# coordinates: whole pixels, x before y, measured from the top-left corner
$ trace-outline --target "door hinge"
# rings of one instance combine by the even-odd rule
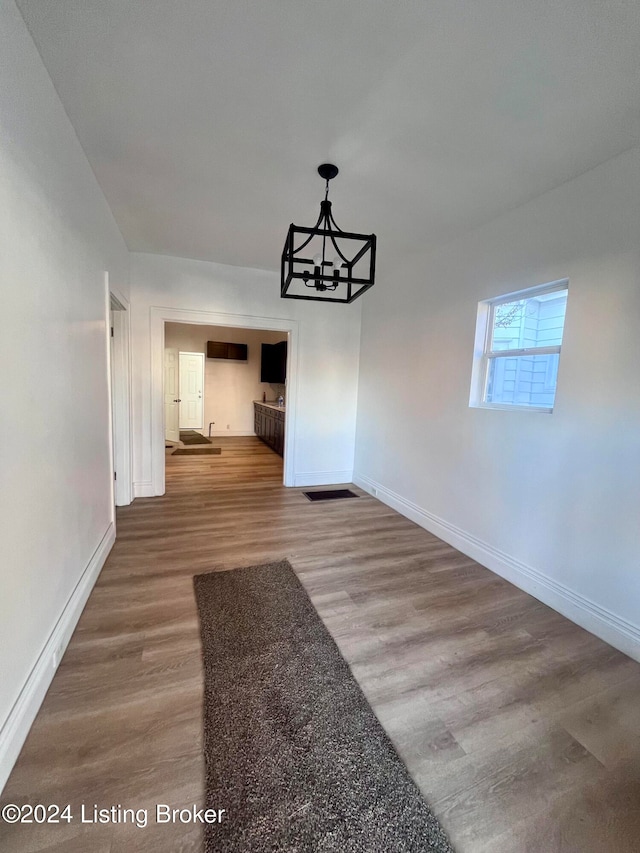
[[[118,473],[114,472],[114,480],[117,480],[117,474]]]
[[[111,337],[114,337],[114,328],[112,325],[110,330],[111,332]]]

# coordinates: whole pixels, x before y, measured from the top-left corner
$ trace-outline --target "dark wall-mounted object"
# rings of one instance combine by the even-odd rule
[[[261,363],[261,382],[265,382],[273,384],[284,384],[286,380],[287,340],[274,344],[262,344]]]
[[[214,359],[227,359],[247,361],[248,357],[248,346],[244,344],[225,342],[207,341],[207,358]]]

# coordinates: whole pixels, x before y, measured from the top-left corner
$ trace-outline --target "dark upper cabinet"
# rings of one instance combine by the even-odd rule
[[[241,360],[246,361],[248,358],[248,345],[242,344],[225,342],[207,341],[207,358]]]
[[[286,380],[287,352],[287,341],[285,340],[274,345],[275,355],[275,374],[276,378],[273,381],[277,384],[284,384]]]
[[[232,343],[228,343],[228,353],[227,358],[231,359],[242,360],[248,360],[248,347],[246,344]]]
[[[271,344],[267,344],[263,343],[261,346],[261,382],[270,382],[273,371],[272,364],[273,360],[272,353],[273,348]]]
[[[283,341],[276,344],[262,344],[261,373],[261,381],[276,384],[284,384],[286,379],[287,341]]]

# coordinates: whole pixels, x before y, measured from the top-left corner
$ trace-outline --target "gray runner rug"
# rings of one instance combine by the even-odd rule
[[[449,841],[418,790],[287,560],[250,568],[199,575],[194,580],[201,630],[205,676],[204,733],[207,808],[227,809],[222,821],[205,827],[205,853],[316,853],[453,853]]]

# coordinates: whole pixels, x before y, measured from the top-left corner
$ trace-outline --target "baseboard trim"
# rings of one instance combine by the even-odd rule
[[[134,482],[133,486],[134,492],[134,498],[143,497],[152,497],[156,496],[153,483],[150,481],[146,481],[142,482]]]
[[[640,627],[622,618],[536,569],[518,560],[435,515],[364,475],[354,474],[353,482],[370,494],[484,566],[563,615],[583,628],[634,659],[640,662]]]
[[[293,483],[294,487],[316,486],[323,485],[339,485],[351,483],[353,474],[351,470],[346,471],[320,472],[304,472],[295,474]]]
[[[28,676],[22,689],[8,716],[0,729],[0,793],[2,792],[42,703],[89,596],[111,549],[115,541],[115,525],[110,523],[101,541],[81,576],[66,604],[40,655]]]

